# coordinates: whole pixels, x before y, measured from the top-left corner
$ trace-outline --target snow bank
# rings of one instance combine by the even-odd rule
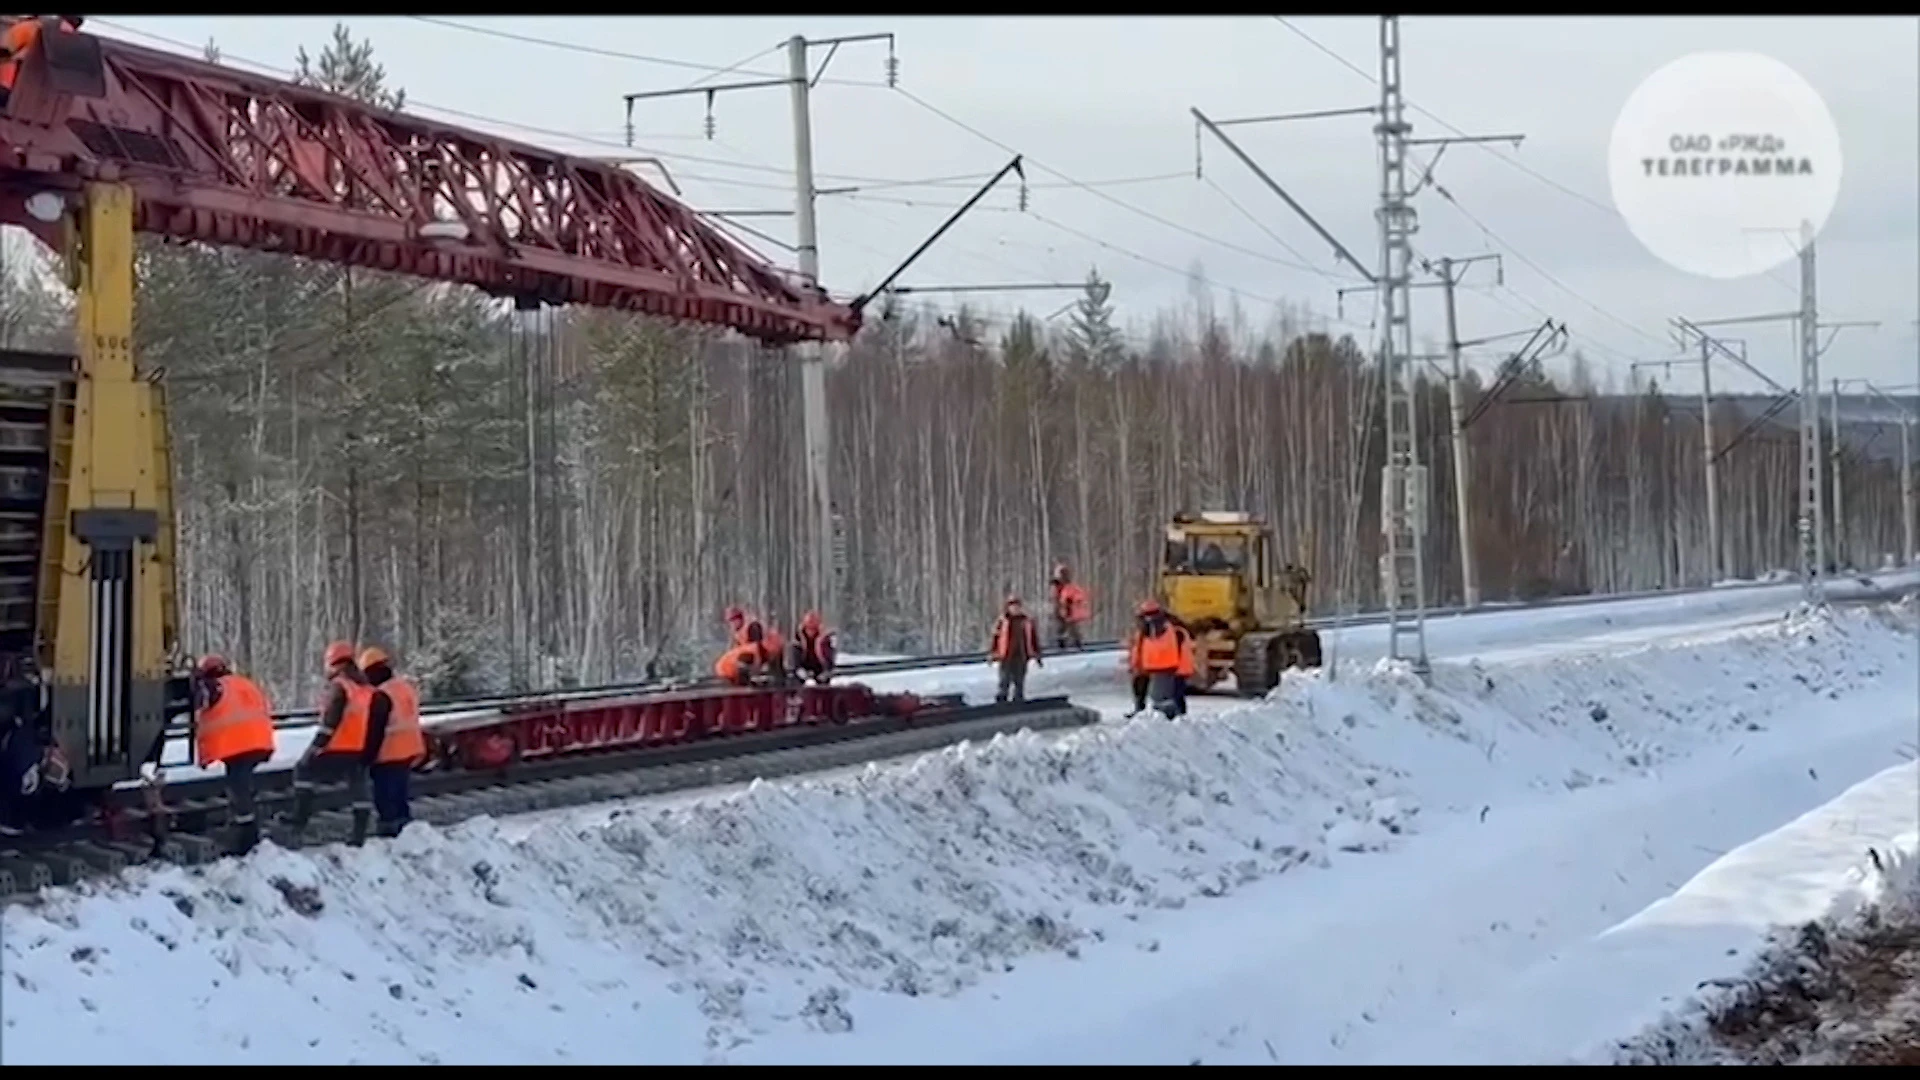
[[[1703,1004],[1695,997],[1700,989],[1733,982],[1779,941],[1775,931],[1857,908],[1883,885],[1886,878],[1867,861],[1869,848],[1882,860],[1912,856],[1920,804],[1920,769],[1910,762],[1885,769],[1771,832],[1722,855],[1674,892],[1598,935],[1576,942],[1465,1016],[1448,1019],[1441,1039],[1403,1042],[1424,1062],[1488,1064],[1607,1063],[1616,1057],[1616,1041],[1630,1035],[1623,1052],[1646,1063],[1655,1054],[1668,1064],[1708,1047],[1704,1022],[1719,993]]]
[[[1886,714],[1820,715],[1817,729],[1795,730],[1811,703],[1850,702],[1915,670],[1912,634],[1859,612],[1749,634],[1579,660],[1437,665],[1433,690],[1390,667],[1334,684],[1295,673],[1266,703],[1175,723],[1149,717],[1063,735],[1004,737],[838,778],[755,784],[736,795],[585,813],[523,834],[484,819],[353,849],[262,853],[202,869],[132,870],[125,880],[4,912],[0,1055],[13,1062],[533,1062],[1186,1060],[1188,1035],[1241,1060],[1326,1059],[1329,1031],[1361,1021],[1280,1004],[1272,988],[1227,999],[1275,1024],[1267,1037],[1191,1030],[1232,1020],[1217,1007],[1168,1019],[1187,982],[1210,976],[1158,951],[1158,937],[1242,914],[1225,948],[1305,1001],[1358,1012],[1411,963],[1442,983],[1529,959],[1508,942],[1425,956],[1339,946],[1302,917],[1300,940],[1248,947],[1274,928],[1274,896],[1334,917],[1357,909],[1357,895],[1326,895],[1341,880],[1364,881],[1410,934],[1435,915],[1404,859],[1487,877],[1470,856],[1495,827],[1548,832],[1590,850],[1565,806],[1620,789],[1610,806],[1639,807],[1635,779],[1715,748],[1737,757],[1750,741],[1856,732],[1839,771],[1884,752]],[[1775,812],[1807,796],[1768,778]],[[1667,890],[1642,881],[1628,911]]]
[[[1886,850],[1872,846],[1848,868],[1818,918],[1779,923],[1769,935],[1768,947],[1739,977],[1708,980],[1708,995],[1619,1046],[1614,1054],[1595,1056],[1596,1063],[1698,1065],[1743,1064],[1920,1064],[1920,932],[1920,859],[1916,859],[1912,832]],[[1905,788],[1904,822],[1914,815],[1914,768],[1906,765],[1904,784],[1882,786]]]

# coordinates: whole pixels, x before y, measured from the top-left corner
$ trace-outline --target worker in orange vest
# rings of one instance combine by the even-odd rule
[[[313,814],[318,779],[340,777],[345,779],[352,817],[352,845],[364,844],[372,814],[365,759],[372,691],[356,662],[351,643],[338,640],[328,645],[324,655],[328,681],[316,734],[294,769],[295,804],[291,824],[297,829],[303,829]]]
[[[797,629],[795,639],[789,647],[787,670],[796,676],[807,675],[815,685],[826,686],[834,670],[836,650],[833,631],[824,628],[823,621],[818,611],[808,611],[802,618]]]
[[[1072,581],[1070,571],[1066,564],[1060,562],[1054,569],[1051,584],[1053,604],[1052,630],[1056,648],[1063,650],[1068,648],[1079,649],[1084,648],[1083,627],[1091,618],[1091,604],[1089,595],[1081,585]]]
[[[259,832],[256,810],[256,769],[271,758],[276,745],[270,700],[261,688],[249,678],[233,673],[224,657],[207,654],[197,665],[192,682],[195,709],[194,736],[196,763],[203,770],[217,763],[223,766],[230,821],[233,827],[229,850],[236,855],[245,854],[258,844]]]
[[[1039,637],[1033,621],[1024,611],[1021,600],[1016,596],[1009,596],[994,627],[990,647],[990,660],[998,665],[998,683],[995,702],[1023,701],[1028,661],[1037,667],[1043,666]]]
[[[766,672],[768,666],[765,645],[762,639],[763,627],[757,622],[749,622],[744,628],[744,639],[733,641],[715,663],[714,672],[717,677],[731,685],[738,686],[748,685]]]
[[[31,50],[47,27],[52,26],[65,33],[77,33],[84,21],[82,16],[65,15],[61,16],[32,16],[20,17],[8,25],[0,36],[0,108],[4,108],[10,99],[26,56]]]
[[[390,657],[378,647],[364,648],[357,663],[371,688],[366,755],[379,836],[397,837],[410,820],[410,780],[413,769],[427,757],[427,745],[421,722],[419,696],[411,682],[394,674]]]
[[[1193,673],[1192,637],[1184,628],[1173,623],[1157,601],[1151,598],[1139,604],[1135,628],[1130,637],[1128,654],[1129,668],[1133,678],[1134,712],[1143,711],[1150,698],[1156,710],[1171,718],[1184,712],[1184,676]]]
[[[747,644],[749,631],[757,628],[761,645],[760,666],[766,669],[767,674],[778,677],[784,674],[786,654],[784,638],[770,622],[736,605],[728,608],[725,614],[734,646]]]

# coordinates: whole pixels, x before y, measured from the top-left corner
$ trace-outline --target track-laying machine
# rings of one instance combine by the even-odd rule
[[[1207,692],[1232,675],[1238,692],[1246,697],[1263,695],[1276,686],[1283,671],[1291,667],[1316,668],[1322,665],[1320,636],[1305,623],[1310,576],[1304,568],[1277,560],[1270,526],[1249,513],[1208,511],[1197,515],[1176,513],[1167,527],[1161,562],[1159,589],[1167,611],[1186,625],[1201,645],[1201,658],[1189,683],[1193,691]]]
[[[134,355],[135,233],[308,258],[476,287],[522,306],[582,304],[727,327],[770,344],[849,339],[860,325],[858,311],[793,282],[693,214],[619,167],[399,114],[319,90],[60,28],[49,15],[36,44],[17,57],[16,78],[0,112],[0,221],[26,230],[57,253],[74,299],[76,342],[72,355],[0,350],[0,726],[59,747],[39,774],[72,795],[101,794],[157,761],[169,720],[190,708],[178,622],[175,511],[162,373],[139,366]],[[829,713],[849,704],[830,694]]]

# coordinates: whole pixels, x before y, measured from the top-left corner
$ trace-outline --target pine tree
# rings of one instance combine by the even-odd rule
[[[1113,325],[1114,310],[1110,302],[1112,286],[1102,279],[1096,267],[1089,270],[1083,294],[1076,302],[1069,330],[1070,355],[1075,362],[1103,372],[1118,364],[1124,352],[1121,334]]]
[[[330,42],[315,62],[302,46],[296,54],[296,82],[397,111],[405,108],[405,90],[388,90],[385,83],[386,75],[384,67],[373,60],[373,46],[370,40],[355,42],[346,24],[337,22]]]

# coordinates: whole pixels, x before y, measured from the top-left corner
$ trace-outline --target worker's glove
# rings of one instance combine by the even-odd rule
[[[142,763],[139,770],[142,783],[148,786],[156,786],[162,781],[158,766],[152,761]],[[205,762],[201,767],[205,768]]]
[[[54,790],[63,792],[69,789],[71,781],[71,769],[65,756],[57,746],[47,752],[41,771],[41,780]]]
[[[30,797],[38,791],[40,784],[40,766],[36,763],[27,768],[20,777],[20,795]]]

